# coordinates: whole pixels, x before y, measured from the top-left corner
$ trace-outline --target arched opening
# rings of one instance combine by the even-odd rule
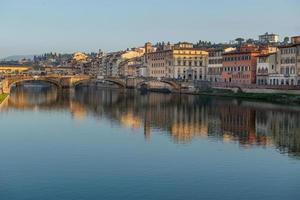
[[[43,79],[25,79],[27,80],[22,80],[16,81],[12,83],[9,84],[9,90],[10,92],[21,86],[24,86],[26,88],[35,88],[36,90],[43,89],[51,87],[56,87],[56,89],[60,89],[62,87],[56,82],[51,80]]]
[[[149,89],[148,84],[144,82],[145,83],[140,84],[138,88],[141,92],[141,94],[143,94],[147,93]]]
[[[8,103],[12,106],[17,108],[21,108],[32,109],[38,106],[38,107],[42,105],[51,105],[51,102],[56,102],[57,99],[59,94],[60,85],[54,81],[42,79],[41,80],[37,79],[28,79],[24,80],[20,80],[13,82],[9,85],[9,89],[10,97]]]
[[[172,84],[172,82],[166,81],[160,80],[162,81],[148,81],[142,82],[137,85],[137,89],[138,89],[142,91],[149,91],[158,92],[169,93],[175,90],[179,90],[179,86]]]
[[[107,84],[107,86],[111,87],[115,87],[114,86],[118,88],[126,88],[126,84],[120,81],[108,79],[105,79],[105,82],[103,82]]]
[[[87,87],[91,85],[91,80],[89,79],[85,79],[87,80],[82,80],[74,83],[73,86],[75,89],[79,87]]]

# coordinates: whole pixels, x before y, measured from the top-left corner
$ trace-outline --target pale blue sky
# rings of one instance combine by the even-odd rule
[[[100,48],[106,51],[123,49],[130,47],[143,45],[147,41],[155,42],[160,41],[188,41],[195,42],[199,40],[210,40],[216,42],[226,42],[237,37],[254,38],[258,35],[268,31],[280,34],[281,38],[285,36],[300,35],[300,1],[295,0],[188,0],[81,0],[0,0],[0,57],[22,54],[38,54],[51,51],[53,52],[96,51]]]

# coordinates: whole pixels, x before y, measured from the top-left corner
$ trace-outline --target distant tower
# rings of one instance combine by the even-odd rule
[[[145,44],[145,57],[144,55],[145,60],[144,58],[145,63],[149,63],[147,61],[147,54],[153,52],[153,47],[152,43],[148,42]]]
[[[153,51],[153,47],[152,43],[148,42],[145,44],[145,53],[149,53]]]

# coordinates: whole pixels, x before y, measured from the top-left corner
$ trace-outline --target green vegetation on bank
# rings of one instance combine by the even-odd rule
[[[3,93],[1,94],[0,95],[0,104],[5,100],[8,95],[8,94]]]
[[[202,91],[199,93],[204,95],[219,96],[226,97],[241,98],[251,100],[258,100],[263,101],[274,102],[284,104],[292,103],[293,104],[300,104],[300,95],[288,94],[283,94],[279,93],[275,94],[267,93],[252,93],[238,92],[236,93],[232,91],[228,90],[215,89],[211,89],[209,90]]]

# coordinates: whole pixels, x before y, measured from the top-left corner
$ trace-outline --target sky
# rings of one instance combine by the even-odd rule
[[[40,54],[46,52],[70,53],[79,51],[88,52],[95,52],[99,49],[106,51],[113,51],[125,49],[129,47],[141,46],[148,41],[155,43],[159,41],[165,41],[176,42],[181,41],[196,42],[200,40],[208,40],[214,42],[228,42],[238,37],[257,39],[258,35],[268,32],[277,33],[282,37],[300,35],[300,0],[294,0],[0,0],[0,58],[12,55],[25,55]]]

